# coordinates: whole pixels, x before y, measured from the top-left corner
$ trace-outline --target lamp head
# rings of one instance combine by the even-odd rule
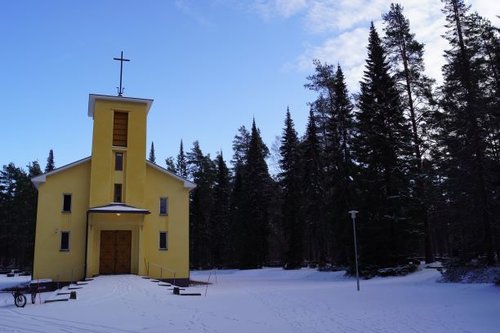
[[[352,219],[355,219],[356,218],[356,214],[359,212],[356,210],[350,210],[348,213],[350,214]]]

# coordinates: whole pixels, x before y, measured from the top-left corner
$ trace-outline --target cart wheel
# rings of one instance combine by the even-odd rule
[[[20,294],[16,294],[14,298],[15,298],[14,302],[17,307],[24,307],[26,304],[27,300],[25,296],[26,295]]]

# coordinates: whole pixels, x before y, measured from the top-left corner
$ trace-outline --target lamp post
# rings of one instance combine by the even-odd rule
[[[357,247],[356,228],[356,214],[359,212],[355,210],[351,210],[347,213],[349,213],[352,219],[353,225],[354,244],[355,258],[356,277],[357,281],[357,291],[361,290],[360,289],[359,277],[358,260]]]

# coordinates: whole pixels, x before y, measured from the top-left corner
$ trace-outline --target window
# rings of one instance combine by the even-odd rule
[[[166,250],[168,249],[168,245],[167,238],[168,232],[162,231],[159,234],[159,249],[162,250]]]
[[[71,203],[72,195],[70,194],[64,194],[63,197],[63,212],[71,212]]]
[[[123,153],[118,152],[116,153],[115,154],[115,170],[118,171],[122,171],[123,169]]]
[[[60,251],[69,251],[69,232],[67,231],[62,231],[61,234]]]
[[[165,197],[161,197],[160,200],[160,215],[168,215],[168,198]]]
[[[113,135],[113,146],[127,147],[127,142],[128,122],[128,113],[124,112],[114,112]]]
[[[114,184],[114,202],[122,202],[122,184]]]

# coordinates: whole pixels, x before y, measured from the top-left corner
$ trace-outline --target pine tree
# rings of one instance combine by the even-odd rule
[[[37,176],[42,174],[42,171],[40,165],[38,161],[34,161],[28,165],[28,174],[30,179]]]
[[[444,52],[447,62],[443,67],[444,82],[440,104],[443,112],[435,115],[440,128],[438,139],[443,151],[436,155],[439,159],[441,172],[444,177],[444,188],[450,213],[454,216],[455,223],[450,226],[453,237],[453,253],[466,260],[481,254],[486,255],[490,264],[494,261],[493,253],[494,223],[493,211],[498,204],[495,186],[492,182],[494,175],[492,167],[496,164],[487,148],[493,142],[490,138],[491,110],[498,109],[498,101],[494,101],[498,93],[495,91],[497,84],[488,84],[494,80],[495,71],[491,72],[491,63],[484,52],[480,17],[476,14],[470,16],[469,9],[462,0],[445,0],[443,12],[446,16],[448,30],[445,37],[450,44],[450,49]]]
[[[53,151],[54,150],[50,149],[49,154],[47,159],[47,163],[45,169],[45,173],[49,172],[55,169],[54,156]]]
[[[154,146],[154,141],[153,143],[152,141],[151,146],[148,159],[151,163],[156,163],[155,151]]]
[[[327,234],[328,244],[327,248],[328,256],[337,263],[343,265],[347,263],[350,242],[348,232],[349,221],[346,213],[351,207],[352,188],[351,171],[352,167],[351,144],[353,128],[352,113],[353,107],[349,95],[342,70],[339,64],[336,69],[331,65],[315,60],[315,74],[308,77],[309,82],[306,87],[319,93],[317,99],[310,105],[316,121],[318,130],[317,134],[321,149],[320,155],[321,163],[324,169],[323,179],[324,201],[324,220],[329,222],[324,225]]]
[[[240,259],[242,256],[239,252],[241,248],[240,244],[240,240],[247,237],[246,223],[245,220],[250,212],[246,211],[249,207],[246,203],[245,182],[245,169],[250,139],[250,134],[243,124],[238,130],[238,134],[235,135],[232,146],[233,150],[232,168],[233,172],[232,189],[230,199],[230,210],[229,241],[228,266],[236,268],[240,267]]]
[[[33,257],[34,232],[36,216],[36,206],[37,194],[36,190],[31,182],[31,177],[41,174],[41,171],[38,162],[33,162],[29,167],[29,174],[22,169],[17,167],[12,163],[3,167],[3,169],[0,173],[0,265],[9,265],[13,264],[22,268],[27,268],[31,266]]]
[[[37,190],[31,180],[32,178],[42,174],[42,171],[38,161],[34,161],[27,166],[28,170],[27,176],[25,179],[25,194],[22,201],[25,208],[25,212],[24,225],[20,227],[22,235],[21,245],[24,250],[24,255],[21,261],[25,267],[26,266],[32,267],[34,251],[36,221],[38,196]]]
[[[335,101],[335,71],[333,66],[328,64],[322,64],[319,60],[315,59],[313,63],[315,66],[315,74],[308,76],[309,83],[305,84],[305,87],[319,93],[319,95],[315,101],[311,105],[311,109],[315,115],[318,137],[323,150],[326,151],[331,144],[328,140],[330,138],[329,131],[329,123],[331,123],[332,111]]]
[[[429,202],[426,187],[426,176],[423,169],[423,156],[422,152],[428,144],[423,140],[428,140],[425,134],[428,130],[428,121],[432,103],[434,103],[431,88],[433,81],[424,74],[425,70],[423,57],[424,51],[424,45],[415,40],[414,34],[410,32],[409,20],[403,14],[403,8],[398,4],[391,4],[390,11],[383,16],[385,23],[385,33],[384,44],[390,61],[394,79],[401,98],[401,104],[411,124],[411,128],[413,151],[413,165],[412,172],[415,182],[414,196],[416,203],[416,217],[422,224],[422,231],[424,235],[425,257],[427,263],[434,261],[432,246],[431,232],[428,215]]]
[[[14,261],[16,248],[17,237],[15,228],[17,220],[17,212],[15,211],[16,187],[16,181],[19,177],[21,170],[14,165],[14,162],[7,165],[4,165],[2,171],[0,171],[0,265],[10,265]]]
[[[283,200],[282,207],[282,223],[285,235],[286,244],[285,263],[285,268],[290,269],[294,269],[301,268],[303,260],[304,250],[304,224],[302,210],[301,174],[300,159],[299,142],[290,113],[289,109],[287,108],[285,123],[285,127],[282,134],[280,151],[281,155],[280,163],[281,171],[279,177],[282,193]]]
[[[480,67],[481,73],[480,87],[484,94],[486,109],[486,124],[488,134],[486,139],[487,147],[486,152],[492,160],[494,164],[493,168],[498,176],[500,173],[500,109],[499,105],[500,95],[500,28],[492,26],[491,22],[480,16],[474,12],[469,19],[475,27],[475,31],[476,37],[472,40],[477,43],[481,61],[475,65]],[[500,184],[500,175],[493,180],[496,184]]]
[[[233,172],[236,173],[236,169],[241,166],[246,165],[246,160],[248,152],[251,135],[243,124],[238,130],[238,134],[234,137],[232,145],[233,151],[233,158],[231,162],[233,166]]]
[[[358,166],[358,171],[356,176],[357,186],[360,191],[359,212],[360,243],[362,252],[360,256],[364,264],[391,265],[397,263],[398,256],[403,256],[414,250],[409,233],[406,213],[408,190],[408,181],[405,176],[408,171],[408,164],[411,153],[409,130],[402,112],[399,95],[394,81],[390,74],[385,52],[378,34],[372,22],[369,35],[368,56],[363,79],[360,84],[361,91],[358,102],[357,123],[357,131],[353,141],[353,148]]]
[[[174,161],[173,157],[169,156],[171,157],[167,157],[165,160],[167,170],[176,174],[177,172],[176,166]]]

